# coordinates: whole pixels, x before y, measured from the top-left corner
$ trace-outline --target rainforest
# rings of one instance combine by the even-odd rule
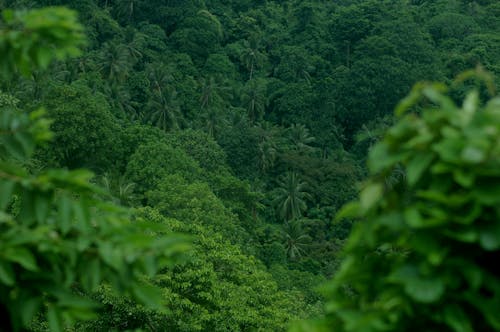
[[[500,48],[500,2],[491,0],[0,0],[0,331],[279,331],[308,332],[451,331],[455,332],[500,331]]]

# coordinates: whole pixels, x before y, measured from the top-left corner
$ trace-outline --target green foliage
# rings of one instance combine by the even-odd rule
[[[8,69],[8,79],[0,80],[0,105],[16,109],[34,110],[46,105],[55,139],[22,164],[32,175],[52,166],[89,167],[98,173],[96,181],[108,190],[96,192],[95,200],[105,199],[139,208],[145,205],[161,210],[162,215],[179,218],[186,227],[203,227],[204,237],[211,238],[215,229],[229,242],[240,245],[245,255],[254,254],[272,270],[281,290],[293,298],[294,306],[282,306],[289,317],[319,311],[311,291],[318,279],[310,276],[316,273],[329,277],[339,269],[339,252],[356,219],[350,218],[331,223],[332,217],[340,206],[357,195],[357,182],[367,172],[362,166],[369,148],[382,138],[378,134],[394,121],[391,110],[417,80],[451,80],[456,74],[479,65],[495,75],[499,75],[499,8],[495,0],[329,1],[169,0],[0,0],[0,8],[5,17],[0,23],[0,65]],[[258,315],[249,308],[244,324],[221,310],[244,316],[233,303],[223,306],[217,294],[204,303],[202,294],[191,301],[190,294],[210,289],[205,293],[220,294],[218,280],[204,261],[187,267],[183,272],[201,285],[189,294],[167,288],[162,295],[176,312],[170,316],[147,308],[105,286],[91,297],[102,303],[108,316],[80,329],[85,330],[166,330],[270,330],[282,328],[271,324],[257,325]],[[465,76],[466,86],[454,86],[450,94],[455,102],[462,99],[469,86],[478,87],[481,100],[492,86],[500,87],[497,79],[487,86]],[[387,188],[399,188],[407,178],[406,168],[399,164],[382,179]],[[59,9],[8,12],[7,7],[27,8],[63,3],[76,10],[85,28],[76,25],[75,14]],[[2,146],[3,154],[34,149],[19,134]],[[307,183],[307,189],[291,195],[281,175],[295,173],[297,183]],[[277,223],[282,202],[293,196],[299,197],[284,214],[301,222]],[[88,37],[88,45],[79,58],[63,61],[82,45],[83,28]],[[242,299],[251,279],[229,288]],[[415,112],[431,106],[424,100],[415,106]],[[9,205],[12,213],[19,211],[20,199]],[[275,308],[270,316],[281,317],[285,313]],[[49,66],[48,59],[54,55],[61,57]],[[38,66],[47,67],[48,71],[30,70]],[[218,255],[211,251],[200,259]],[[68,24],[53,28],[66,19]]]
[[[225,153],[217,143],[207,134],[200,131],[192,130],[184,130],[170,133],[166,136],[169,144],[175,148],[179,148],[186,152],[189,156],[199,163],[200,166],[207,171],[212,172],[221,172],[226,166],[226,157]]]
[[[371,175],[356,201],[345,206],[337,218],[349,216],[365,219],[357,224],[348,241],[344,262],[333,280],[324,290],[328,297],[326,317],[315,330],[331,326],[340,331],[394,331],[415,330],[438,331],[483,331],[500,329],[498,317],[500,293],[500,276],[494,259],[500,251],[500,192],[500,101],[497,96],[481,106],[477,91],[468,92],[461,108],[456,107],[452,100],[445,95],[443,85],[416,85],[410,95],[401,102],[395,112],[401,116],[399,121],[371,151],[369,161]],[[406,175],[389,184],[386,179],[401,166]],[[422,104],[422,98],[426,101],[420,113],[412,111],[413,105]]]
[[[84,43],[83,28],[77,21],[75,12],[62,8],[47,8],[29,11],[22,11],[2,10],[2,33],[0,37],[0,72],[4,75],[9,75],[16,69],[27,77],[35,68],[47,68],[53,58],[62,59],[80,54],[80,48]]]
[[[119,139],[120,127],[111,113],[108,105],[103,95],[93,93],[86,85],[75,83],[71,85],[56,86],[48,92],[45,102],[49,110],[48,115],[55,121],[51,127],[54,133],[54,140],[40,158],[46,160],[55,159],[62,166],[73,168],[85,166],[95,169],[105,169],[113,165],[117,153],[113,150],[120,145]]]
[[[298,174],[294,172],[288,172],[278,179],[278,189],[276,187],[273,202],[277,208],[278,216],[285,221],[298,219],[307,208],[306,200],[311,198],[310,194],[306,191],[307,187],[307,183],[303,182]]]
[[[102,190],[90,184],[91,173],[84,170],[69,171],[60,169],[46,169],[33,175],[24,167],[30,160],[37,144],[48,141],[52,136],[48,128],[50,122],[42,117],[44,111],[38,111],[28,114],[4,106],[1,110],[0,123],[0,311],[3,319],[10,317],[9,321],[2,321],[4,328],[16,331],[26,329],[38,314],[42,314],[51,331],[62,331],[65,326],[74,324],[77,320],[87,320],[94,317],[98,304],[84,296],[81,292],[91,292],[105,282],[121,293],[127,295],[150,308],[162,310],[162,298],[158,296],[154,288],[141,282],[147,276],[151,277],[159,270],[173,262],[178,253],[186,249],[186,242],[178,236],[166,235],[169,230],[157,225],[152,225],[141,221],[131,222],[129,211],[98,199],[98,195],[103,194]],[[73,54],[78,46],[80,27],[74,20],[74,12],[54,8],[22,13],[11,12],[4,15],[15,17],[20,25],[25,24],[31,34],[37,36],[36,43],[56,46],[61,49],[42,61],[42,65],[46,67],[51,57]],[[38,64],[34,58],[38,53],[31,50],[29,43],[23,44],[22,35],[7,33],[12,44],[1,50],[2,59],[9,59],[13,48],[19,50],[24,57],[11,59],[5,66],[18,65],[27,74],[31,64]],[[49,24],[43,24],[45,18]],[[5,36],[1,30],[0,36]]]
[[[152,281],[162,289],[162,293],[167,300],[168,313],[148,313],[148,320],[135,320],[129,321],[129,317],[139,317],[146,312],[143,308],[124,303],[122,299],[110,296],[101,292],[109,306],[108,311],[92,324],[98,330],[117,328],[127,320],[131,323],[128,328],[143,328],[155,330],[194,331],[220,331],[261,330],[284,331],[293,314],[302,315],[299,294],[286,293],[279,290],[271,275],[267,273],[255,258],[244,255],[238,247],[231,245],[221,236],[199,225],[184,223],[162,217],[159,213],[152,209],[147,208],[137,212],[145,219],[166,225],[174,232],[189,232],[193,238],[193,248],[185,264],[179,264],[171,269],[165,269]]]

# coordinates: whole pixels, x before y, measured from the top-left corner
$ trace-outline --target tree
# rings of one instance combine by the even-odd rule
[[[177,93],[173,88],[168,91],[161,92],[156,91],[151,98],[148,103],[149,114],[146,119],[154,125],[165,131],[179,129],[182,119],[179,106],[177,100]]]
[[[244,50],[240,58],[246,68],[249,72],[249,81],[251,81],[253,77],[254,71],[263,65],[264,61],[266,60],[266,56],[260,51],[260,41],[257,36],[253,36],[243,42]]]
[[[148,140],[138,147],[129,159],[126,172],[126,177],[132,182],[136,183],[135,190],[136,193],[143,196],[147,192],[155,189],[165,176],[170,175],[178,174],[190,182],[201,178],[202,172],[197,162],[190,157],[181,149],[172,147],[165,142],[158,142],[154,140]]]
[[[294,172],[287,172],[279,178],[277,182],[278,186],[275,190],[273,196],[275,196],[273,202],[277,208],[278,216],[285,221],[294,220],[300,217],[307,208],[306,200],[311,198],[310,194],[306,191],[307,184],[301,180],[298,174]]]
[[[283,132],[280,127],[275,126],[268,122],[260,122],[254,128],[257,133],[259,137],[259,141],[258,145],[259,149],[259,159],[262,172],[265,172],[274,166],[277,156],[283,142],[281,138],[283,136]]]
[[[291,149],[300,152],[310,153],[315,149],[310,145],[316,140],[309,132],[308,128],[301,124],[292,124],[287,130],[287,134],[289,142]]]
[[[262,119],[267,102],[265,92],[266,94],[266,86],[265,81],[256,79],[247,82],[243,90],[242,101],[243,106],[247,109],[247,113],[251,123]]]
[[[35,147],[53,137],[49,129],[50,120],[44,119],[42,109],[29,114],[10,108],[2,108],[0,123],[0,213],[2,221],[0,225],[0,243],[2,248],[0,258],[0,314],[3,329],[17,331],[26,330],[38,314],[45,319],[51,331],[60,331],[80,320],[92,319],[99,305],[85,295],[97,289],[100,284],[105,282],[123,295],[128,295],[150,308],[161,310],[161,300],[155,287],[145,285],[142,281],[146,275],[151,276],[181,251],[180,247],[174,248],[173,243],[181,243],[174,236],[161,239],[155,235],[164,230],[158,227],[152,228],[143,222],[131,223],[129,211],[96,198],[103,191],[89,183],[92,173],[84,170],[70,171],[62,169],[47,169],[34,173],[28,171],[24,166],[30,163]],[[39,65],[46,67],[56,54],[61,59],[69,55],[74,55],[83,38],[75,13],[66,9],[54,7],[23,12],[3,11],[4,23],[0,31],[0,66],[5,74],[10,75],[18,68],[28,75],[31,69]],[[55,52],[44,50],[48,45],[56,47]],[[167,247],[173,250],[167,253]],[[18,53],[25,56],[17,57]]]
[[[49,162],[51,158],[61,165],[71,168],[84,166],[96,169],[102,169],[110,166],[114,161],[115,149],[119,144],[119,137],[120,127],[116,122],[103,95],[99,94],[93,94],[91,90],[81,82],[76,82],[71,85],[54,86],[48,93],[44,101],[49,108],[48,114],[54,121],[52,128],[55,136],[53,141],[50,145],[50,149],[46,149],[40,158]]]
[[[300,220],[296,219],[286,223],[283,226],[283,240],[285,249],[288,256],[290,260],[295,260],[305,254],[311,242],[311,239],[309,235],[303,231]]]
[[[103,76],[109,83],[111,85],[115,85],[123,82],[128,77],[130,68],[131,67],[130,54],[126,46],[122,44],[118,44],[110,42],[104,44],[102,51],[98,55],[97,60],[99,64],[99,70]]]
[[[419,330],[442,331],[491,331],[500,329],[500,321],[498,317],[500,291],[500,274],[494,258],[500,253],[500,159],[500,101],[497,96],[481,106],[478,90],[469,91],[460,109],[447,95],[444,85],[418,84],[396,109],[399,120],[373,148],[368,161],[370,176],[356,201],[346,205],[336,219],[347,217],[365,219],[357,223],[347,243],[344,262],[327,289],[327,315],[314,330],[331,327],[341,331],[400,331]],[[386,177],[402,166],[407,174],[395,185],[386,184]],[[426,104],[420,112],[414,112],[414,105],[421,104],[423,98]]]

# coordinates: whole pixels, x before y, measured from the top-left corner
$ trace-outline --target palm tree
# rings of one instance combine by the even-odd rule
[[[120,84],[120,85],[111,86],[109,85],[106,86],[106,93],[109,97],[110,103],[113,108],[119,111],[130,119],[135,120],[140,118],[140,114],[138,110],[140,105],[132,100],[129,92],[125,86]]]
[[[181,115],[180,108],[176,99],[176,91],[172,89],[170,90],[172,91],[161,93],[158,92],[154,93],[148,104],[148,108],[150,111],[149,117],[147,119],[154,125],[165,131],[173,130],[178,129],[181,119]]]
[[[166,65],[162,64],[156,64],[147,66],[146,70],[150,84],[154,91],[154,93],[159,93],[157,94],[163,95],[164,90],[168,89],[168,87],[172,84],[174,79],[171,73],[172,69]]]
[[[256,131],[259,138],[259,142],[258,144],[260,155],[260,161],[261,171],[264,172],[273,167],[279,150],[281,132],[277,126],[273,125],[268,122],[263,122],[254,127]]]
[[[215,106],[222,106],[224,99],[230,99],[230,92],[231,88],[226,84],[226,82],[219,77],[210,76],[208,79],[204,78],[201,78],[200,83],[200,88],[201,92],[199,100],[200,102],[200,107],[203,109],[209,108]]]
[[[109,43],[105,43],[101,51],[98,56],[98,60],[100,64],[98,69],[101,73],[105,79],[109,81],[111,85],[123,82],[127,77],[129,72],[130,66],[130,53],[124,45],[120,44]]]
[[[132,20],[138,0],[121,0],[117,2],[115,6],[117,15],[121,18],[124,18],[123,22],[124,21],[128,23]]]
[[[244,43],[245,49],[241,56],[241,60],[249,72],[249,80],[252,80],[254,71],[257,68],[261,66],[265,59],[265,55],[259,51],[260,46],[260,42],[258,37],[254,36],[248,39],[250,40],[245,40]]]
[[[114,177],[107,173],[98,179],[98,183],[107,191],[112,198],[112,201],[118,204],[129,206],[136,198],[134,191],[135,184],[127,181],[126,177],[122,175],[118,178]]]
[[[306,199],[311,200],[312,198],[310,194],[305,191],[307,186],[306,182],[301,181],[299,175],[294,172],[287,172],[277,180],[278,188],[274,190],[275,198],[273,202],[277,209],[278,214],[280,218],[286,221],[297,219],[302,216],[302,214],[307,208]]]
[[[260,120],[263,116],[266,104],[265,87],[265,83],[260,80],[252,80],[247,83],[243,91],[242,100],[243,106],[247,109],[247,113],[251,123],[253,123],[257,120]]]
[[[311,237],[304,232],[298,219],[284,224],[282,232],[284,239],[284,246],[288,257],[293,260],[304,255],[309,246],[311,241]]]
[[[315,138],[310,135],[308,128],[301,124],[293,124],[288,130],[288,139],[291,145],[292,150],[295,150],[301,152],[305,152],[309,153],[314,151],[314,148],[310,144],[314,142]]]

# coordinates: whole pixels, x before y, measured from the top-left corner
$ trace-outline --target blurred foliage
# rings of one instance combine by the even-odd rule
[[[130,212],[125,209],[96,198],[104,192],[88,182],[93,174],[84,170],[47,169],[34,173],[29,172],[26,168],[37,144],[45,143],[53,137],[49,127],[51,121],[44,118],[44,110],[39,110],[28,114],[8,106],[2,106],[0,120],[0,247],[0,306],[3,327],[17,331],[26,329],[38,314],[42,313],[51,331],[62,331],[65,326],[74,324],[78,320],[86,320],[94,318],[99,305],[81,293],[95,291],[104,281],[112,286],[114,290],[127,295],[150,308],[161,310],[163,301],[154,288],[143,283],[142,279],[146,276],[152,277],[157,271],[174,262],[177,255],[187,248],[185,240],[179,236],[166,234],[167,230],[158,225],[139,220],[132,222]],[[63,9],[54,8],[22,13],[4,12],[7,23],[13,24],[13,16],[21,29],[27,29],[36,39],[32,41],[12,32],[0,33],[4,47],[1,52],[3,69],[12,73],[16,64],[27,75],[32,64],[46,67],[53,56],[73,55],[80,42],[80,26],[74,20],[74,13]],[[61,49],[55,53],[40,53],[31,49],[31,43],[52,44]],[[12,56],[12,50],[20,51],[23,56]],[[34,59],[41,56],[48,58]],[[165,233],[161,238],[158,233]]]
[[[325,319],[312,324],[311,330],[322,331],[332,327],[340,331],[402,331],[415,330],[438,331],[492,331],[500,329],[500,322],[497,314],[500,309],[500,276],[495,260],[500,251],[500,100],[497,96],[482,104],[478,90],[469,91],[460,108],[446,94],[446,86],[439,84],[418,84],[396,109],[399,120],[372,149],[368,160],[370,176],[359,195],[359,199],[344,206],[337,218],[349,217],[362,219],[355,227],[347,243],[343,263],[334,278],[324,289],[327,299],[327,314]],[[405,174],[396,181],[388,182],[387,178],[401,166]],[[415,113],[415,105],[427,105]]]

